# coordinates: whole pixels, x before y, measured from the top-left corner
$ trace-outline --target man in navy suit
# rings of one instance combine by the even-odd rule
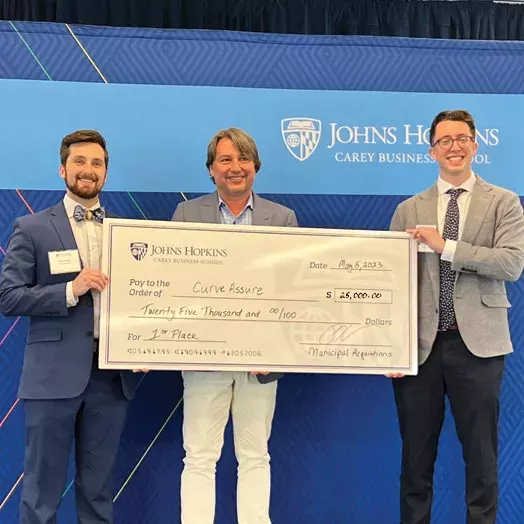
[[[97,364],[100,305],[100,294],[109,280],[100,270],[103,210],[98,198],[106,179],[109,158],[105,140],[97,131],[75,131],[63,138],[60,151],[61,161],[59,172],[67,187],[67,193],[60,203],[44,211],[16,219],[0,276],[0,311],[7,316],[28,316],[30,321],[19,391],[20,398],[24,399],[26,440],[24,474],[20,511],[20,524],[54,524],[65,486],[70,449],[75,438],[76,477],[75,482],[78,523],[83,524],[112,523],[112,487],[114,463],[129,401],[133,395],[137,376],[127,372],[99,370]]]

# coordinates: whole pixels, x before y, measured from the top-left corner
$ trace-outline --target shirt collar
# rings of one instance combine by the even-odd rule
[[[74,213],[75,208],[77,205],[81,205],[66,194],[64,197],[63,201],[66,212],[68,218],[72,218]],[[93,211],[100,208],[101,208],[100,202],[98,200],[91,208],[85,208],[90,210]]]
[[[253,193],[251,192],[248,200],[245,206],[241,212],[238,216],[239,216],[249,207],[252,211],[253,209]],[[224,205],[227,209],[229,209],[227,205],[218,192],[217,191],[218,197],[218,204],[220,210]]]
[[[456,189],[460,188],[471,193],[473,191],[476,181],[476,175],[472,172],[470,177],[461,185],[457,188],[448,182],[444,181],[439,175],[437,182],[437,186],[438,190],[441,195],[445,194],[449,189]]]

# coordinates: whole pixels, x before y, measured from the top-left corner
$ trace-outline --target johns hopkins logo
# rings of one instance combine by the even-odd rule
[[[310,157],[316,148],[319,142],[321,134],[321,121],[316,119],[306,118],[285,118],[281,122],[282,135],[287,148],[292,155],[301,162]]]
[[[130,245],[130,251],[133,257],[138,261],[142,260],[146,255],[148,250],[148,245],[147,243],[137,242],[132,242]]]

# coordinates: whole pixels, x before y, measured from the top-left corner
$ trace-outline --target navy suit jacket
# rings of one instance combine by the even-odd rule
[[[13,234],[10,238],[0,277],[0,312],[7,316],[29,316],[29,327],[19,391],[19,397],[27,399],[50,399],[73,398],[82,394],[88,383],[93,362],[93,336],[94,324],[93,301],[91,292],[81,296],[76,306],[68,309],[66,299],[66,284],[77,276],[79,272],[51,275],[50,270],[48,252],[78,249],[64,205],[60,203],[36,214],[22,217],[15,221]],[[121,372],[122,387],[124,394],[128,399],[132,398],[139,377],[130,372]]]

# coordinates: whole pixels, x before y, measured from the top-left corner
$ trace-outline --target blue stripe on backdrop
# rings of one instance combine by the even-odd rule
[[[304,37],[226,33],[210,31],[170,31],[81,27],[74,27],[74,32],[110,83],[124,83],[209,85],[264,88],[442,92],[523,93],[523,44],[399,39]],[[399,439],[390,384],[382,377],[357,377],[289,375],[281,382],[271,447],[273,468],[273,524],[395,524],[398,520]],[[181,409],[175,409],[182,391],[178,373],[155,373],[145,378],[132,405],[119,454],[114,493],[125,484],[115,506],[117,524],[174,524],[179,522],[179,480],[183,451],[181,445]],[[0,23],[0,78],[49,81],[33,54],[53,80],[103,82],[65,25],[14,23],[32,53],[9,23]],[[501,426],[501,524],[520,524],[524,499],[521,473],[524,469],[523,408],[523,282],[510,286],[512,336],[517,350],[508,360],[502,395]],[[16,387],[22,359],[26,322],[21,321],[9,332],[14,319],[0,322],[0,360],[1,388],[0,403],[0,523],[16,524],[23,450],[23,409],[16,401]],[[385,228],[401,193],[413,193],[425,180],[384,196],[362,195],[304,195],[278,188],[269,197],[296,209],[301,224],[314,227]],[[463,469],[452,422],[448,415],[443,432],[436,474],[435,524],[464,522]],[[183,195],[163,191],[164,184],[154,192],[107,192],[104,203],[123,217],[168,219]],[[13,191],[0,191],[0,260],[14,217],[30,212],[23,200],[36,212],[60,200],[61,191]],[[32,154],[34,145],[47,138],[33,119],[24,126],[25,142],[15,172],[0,167],[0,186],[7,188],[20,169],[28,164],[46,189],[57,169],[42,168],[44,159]],[[235,465],[229,428],[218,474],[217,524],[235,523]],[[79,96],[68,104],[57,105],[49,120],[80,122],[86,110]],[[74,522],[74,490],[67,491],[58,522]],[[122,143],[140,143],[148,138],[140,126],[123,130]],[[195,158],[195,175],[206,181],[203,150]],[[281,172],[288,175],[302,163],[284,149],[288,164]],[[518,130],[500,134],[500,148],[509,143]],[[51,150],[58,157],[58,141],[55,137],[46,145],[45,155]],[[274,141],[284,148],[279,119]],[[92,122],[102,129],[106,122],[103,112]],[[155,443],[133,475],[133,470],[157,435]],[[506,166],[519,148],[507,151]],[[313,162],[322,150],[318,149],[303,165]],[[265,162],[273,146],[263,146]],[[502,173],[485,177],[497,182]],[[421,124],[428,126],[430,109]],[[112,158],[121,163],[118,149]],[[2,130],[1,142],[10,134]],[[284,116],[316,116],[304,113]],[[150,156],[153,171],[156,154]],[[13,102],[4,99],[4,109]],[[40,106],[49,102],[41,96]],[[221,127],[229,122],[215,122]]]
[[[512,154],[520,146],[520,136],[513,123],[524,120],[524,97],[519,95],[471,95],[328,91],[270,90],[214,87],[140,86],[61,82],[37,82],[0,80],[0,99],[12,101],[4,108],[0,122],[2,168],[17,176],[4,179],[4,188],[57,189],[63,187],[59,176],[41,176],[56,171],[56,146],[64,135],[76,128],[98,129],[106,138],[113,159],[107,189],[122,191],[209,191],[211,186],[203,161],[208,141],[219,128],[234,125],[247,131],[257,140],[263,163],[257,184],[260,191],[276,193],[323,194],[406,194],[419,191],[431,184],[437,168],[429,152],[429,123],[441,108],[467,107],[476,117],[479,151],[473,160],[486,178],[524,195],[524,180],[512,166]],[[29,122],[38,140],[31,145],[31,155],[38,160],[39,169],[19,162],[27,147],[26,137]],[[77,100],[82,100],[82,107],[74,110]]]

